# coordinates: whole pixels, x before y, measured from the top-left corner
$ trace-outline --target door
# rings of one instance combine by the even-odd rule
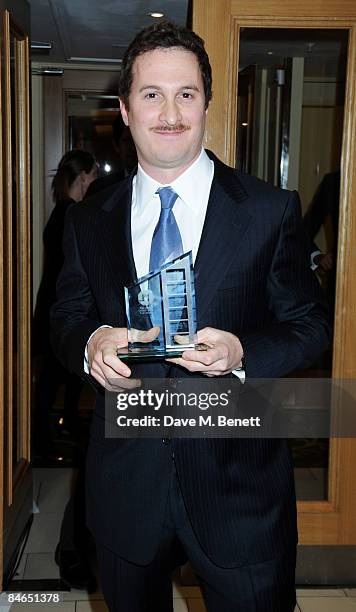
[[[356,326],[355,317],[356,289],[354,278],[356,259],[356,136],[354,127],[356,116],[356,5],[346,0],[315,3],[304,0],[296,4],[290,0],[273,2],[254,0],[210,0],[208,9],[205,0],[195,0],[193,12],[193,27],[205,40],[213,71],[213,101],[209,110],[205,145],[231,166],[239,167],[279,186],[300,190],[306,209],[324,176],[340,170],[337,230],[335,309],[332,354],[312,372],[304,376],[329,376],[336,380],[356,378]],[[301,555],[310,547],[324,547],[319,566],[323,567],[323,559],[342,549],[346,565],[350,566],[350,553],[355,563],[356,527],[356,492],[351,468],[356,462],[356,439],[334,437],[318,444],[325,459],[321,474],[322,482],[311,487],[307,496],[301,493],[298,497],[298,520]],[[331,60],[325,61],[323,86],[315,86],[310,61],[306,70],[308,55],[312,56],[317,44],[331,40],[344,47],[344,83],[341,96],[333,75],[327,75]],[[328,230],[326,222],[324,235],[317,239],[322,250],[327,250]],[[305,53],[293,53],[293,47],[299,41],[305,45]],[[295,452],[297,487],[301,453]],[[304,573],[304,580],[320,581],[317,566],[313,578]],[[275,53],[283,62],[274,64],[270,60]],[[331,567],[326,580],[333,580]],[[352,573],[348,569],[349,581],[353,581]],[[291,443],[297,449],[299,440]],[[277,51],[279,41],[284,48]],[[308,443],[302,453],[308,453]],[[320,90],[324,99],[320,103]],[[261,52],[265,59],[260,61]]]
[[[0,365],[1,399],[0,413],[1,433],[0,441],[2,457],[0,485],[0,497],[2,501],[0,540],[0,560],[5,587],[16,558],[18,547],[32,517],[32,480],[30,464],[30,388],[31,383],[30,366],[31,279],[30,274],[30,160],[29,137],[29,12],[27,3],[14,2],[12,12],[2,11],[1,103],[2,111],[2,162],[0,222],[3,238],[3,247],[0,253],[0,282],[2,318],[0,322]]]

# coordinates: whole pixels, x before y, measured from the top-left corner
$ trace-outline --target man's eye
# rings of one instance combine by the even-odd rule
[[[192,98],[192,94],[187,92],[183,92],[182,94],[183,98],[188,99]]]
[[[157,94],[153,92],[149,92],[146,96],[147,99],[155,99],[157,96]]]

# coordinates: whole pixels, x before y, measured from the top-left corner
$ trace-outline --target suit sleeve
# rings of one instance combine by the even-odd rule
[[[102,323],[99,319],[94,299],[86,273],[82,264],[73,216],[73,210],[69,210],[66,217],[63,240],[64,263],[57,282],[57,300],[51,310],[51,339],[54,352],[66,369],[84,378],[84,354],[87,341],[90,336]]]
[[[272,322],[264,329],[239,335],[244,351],[247,377],[277,377],[282,376],[296,369],[302,369],[310,366],[327,347],[330,340],[330,331],[328,311],[319,284],[310,268],[310,247],[304,231],[298,194],[291,191],[285,208],[267,282],[267,306],[273,317]]]

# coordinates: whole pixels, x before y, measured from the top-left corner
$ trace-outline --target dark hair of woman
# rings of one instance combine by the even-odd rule
[[[84,196],[90,182],[96,178],[97,170],[95,159],[90,153],[79,149],[75,149],[68,152],[64,155],[59,163],[58,168],[52,182],[52,188],[53,198],[56,203],[71,198],[79,202]],[[74,198],[73,195],[74,187],[78,185]],[[84,185],[79,185],[80,181]]]

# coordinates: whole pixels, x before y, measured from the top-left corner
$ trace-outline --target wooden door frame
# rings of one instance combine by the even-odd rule
[[[32,514],[32,474],[30,462],[31,384],[30,334],[31,322],[31,239],[30,171],[29,102],[30,98],[29,77],[29,14],[25,8],[28,21],[16,21],[8,10],[1,12],[1,25],[2,43],[1,54],[2,68],[1,72],[2,138],[1,224],[3,243],[0,260],[0,297],[2,306],[0,335],[1,363],[0,367],[1,399],[0,413],[2,465],[0,483],[1,487],[2,515],[0,538],[0,560],[1,566],[0,583],[4,571],[15,556],[21,535]],[[11,35],[14,40],[14,54],[15,70],[13,92],[11,86],[11,70],[10,45]],[[14,169],[16,173],[16,190],[13,198],[13,173]],[[14,146],[12,127],[15,126],[16,141]],[[13,271],[16,265],[16,285],[14,285]],[[13,214],[16,219],[16,232],[13,226]],[[12,336],[16,325],[16,342]],[[17,302],[13,300],[14,286]],[[16,419],[12,418],[15,405]],[[13,257],[13,246],[16,250],[16,257]],[[16,442],[13,446],[14,433]],[[13,156],[15,150],[15,167]],[[14,98],[11,105],[12,93]]]
[[[239,37],[241,27],[262,28],[345,29],[349,31],[349,41],[342,152],[338,253],[338,268],[336,294],[332,377],[336,379],[347,379],[356,378],[356,288],[353,278],[356,267],[356,248],[356,6],[353,0],[318,0],[312,3],[308,0],[300,0],[297,4],[293,0],[195,0],[193,6],[193,28],[205,41],[213,72],[213,100],[209,109],[205,140],[205,146],[213,149],[220,159],[235,167]],[[300,543],[309,545],[330,544],[356,544],[356,488],[352,481],[350,466],[356,465],[356,439],[330,438],[328,496],[326,501],[298,501],[298,523]]]
[[[0,465],[4,466],[4,455],[5,453],[4,446],[4,372],[2,366],[0,368]],[[2,237],[4,228],[3,217],[3,205],[2,207],[4,193],[3,184],[3,149],[0,145],[0,230]],[[3,565],[3,540],[4,518],[4,505],[2,501],[0,505],[0,587],[2,587]],[[3,308],[0,308],[0,362],[4,364],[4,335],[2,331],[4,328],[4,321]],[[3,64],[4,64],[1,49],[0,52],[0,116],[3,117],[2,84]],[[1,499],[3,499],[4,487],[4,469],[0,468],[0,493]],[[1,303],[3,303],[4,288],[3,275],[0,273],[0,295]],[[0,267],[3,269],[4,252],[2,247],[0,254]],[[3,137],[2,122],[0,119],[0,142],[3,143]]]

